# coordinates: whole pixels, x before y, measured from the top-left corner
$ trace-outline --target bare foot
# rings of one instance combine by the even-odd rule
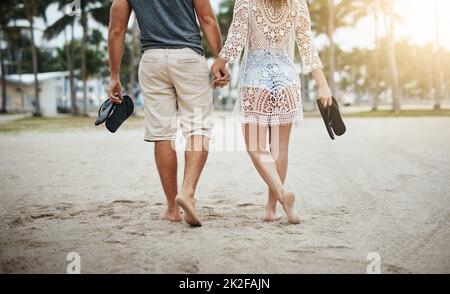
[[[192,197],[187,197],[181,194],[178,194],[175,199],[176,202],[179,206],[183,208],[184,212],[184,221],[192,226],[201,226],[201,221],[197,214],[195,207],[195,199]]]
[[[264,215],[262,219],[265,222],[272,222],[277,221],[281,219],[281,217],[277,215],[276,210],[276,204],[274,205],[268,205],[266,206]]]
[[[178,206],[176,209],[166,209],[166,211],[165,212],[161,214],[161,219],[166,220],[173,222],[181,222],[182,220]]]
[[[295,196],[292,192],[287,192],[284,196],[282,206],[287,216],[289,224],[299,224],[300,220],[295,208],[294,204],[295,202]]]

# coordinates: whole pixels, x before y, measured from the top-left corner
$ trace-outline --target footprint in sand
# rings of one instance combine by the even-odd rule
[[[241,203],[236,205],[239,207],[248,207],[257,206],[256,204],[250,203]]]
[[[188,262],[187,263],[183,263],[178,266],[178,270],[179,270],[186,273],[194,274],[199,272],[199,268],[198,268],[197,264]]]

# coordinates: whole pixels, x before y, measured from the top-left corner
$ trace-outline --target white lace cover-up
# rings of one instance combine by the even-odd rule
[[[241,68],[241,74],[239,87],[240,95],[236,103],[234,114],[239,117],[241,122],[245,124],[256,124],[272,126],[296,123],[303,118],[303,110],[301,102],[301,86],[300,79],[294,64],[294,50],[296,41],[301,55],[303,71],[308,73],[318,68],[322,68],[322,64],[312,41],[311,22],[306,0],[287,0],[278,8],[274,9],[268,0],[236,0],[234,10],[233,20],[228,33],[228,38],[219,56],[222,59],[231,63],[239,61],[242,52],[245,47]]]

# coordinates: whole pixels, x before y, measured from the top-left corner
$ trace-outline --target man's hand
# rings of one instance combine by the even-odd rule
[[[214,88],[218,87],[222,88],[229,84],[230,78],[230,74],[227,68],[226,67],[226,61],[219,58],[218,58],[211,67],[211,73],[213,74],[214,78],[214,85],[213,83]]]
[[[112,103],[117,104],[121,104],[123,99],[122,88],[120,81],[118,78],[111,78],[108,90],[109,99]]]

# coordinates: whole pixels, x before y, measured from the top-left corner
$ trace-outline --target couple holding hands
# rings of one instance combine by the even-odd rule
[[[213,108],[210,70],[214,78],[213,87],[224,87],[229,83],[230,77],[226,64],[241,61],[239,94],[234,113],[240,119],[248,154],[268,188],[268,200],[263,218],[264,222],[277,220],[276,206],[279,201],[290,224],[298,224],[300,220],[295,207],[295,195],[286,189],[284,183],[287,173],[289,142],[292,126],[303,118],[300,78],[293,61],[296,46],[300,50],[303,72],[312,74],[318,86],[318,99],[324,108],[332,105],[332,96],[322,69],[322,64],[312,39],[310,14],[305,0],[235,0],[233,18],[225,44],[222,48],[221,32],[209,0],[114,0],[111,10],[108,43],[110,70],[109,98],[114,103],[121,103],[122,91],[119,74],[127,27],[131,12],[135,13],[141,33],[142,57],[139,68],[139,81],[145,109],[145,141],[155,142],[155,160],[168,204],[162,218],[172,221],[181,221],[180,207],[184,212],[184,221],[193,226],[201,226],[201,219],[196,210],[195,195],[197,184],[208,156],[208,142],[211,137]],[[183,181],[179,189],[177,181],[177,156],[174,145],[178,122],[187,140]],[[209,71],[202,46],[200,30],[216,59]]]

